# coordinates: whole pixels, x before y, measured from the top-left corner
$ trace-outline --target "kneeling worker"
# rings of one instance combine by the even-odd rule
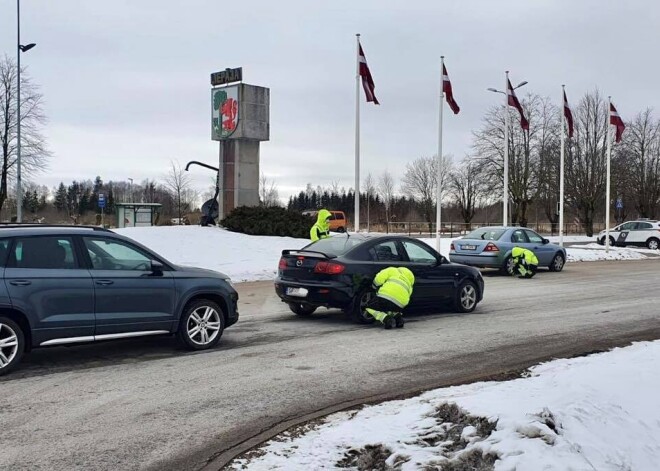
[[[538,260],[536,256],[532,251],[518,247],[514,247],[512,250],[512,256],[514,263],[514,274],[518,272],[520,278],[532,278],[536,273],[538,266]]]
[[[377,291],[377,295],[369,304],[366,310],[369,314],[384,325],[385,329],[390,329],[394,326],[401,328],[404,326],[404,320],[402,316],[402,311],[408,304],[413,291],[413,287],[415,280],[413,273],[408,269],[404,267],[389,267],[380,271],[374,279],[373,286]]]

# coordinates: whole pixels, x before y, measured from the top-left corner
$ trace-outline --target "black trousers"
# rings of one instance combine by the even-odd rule
[[[391,312],[401,314],[403,309],[391,301],[387,299],[376,296],[370,300],[367,307],[378,311],[385,312]]]

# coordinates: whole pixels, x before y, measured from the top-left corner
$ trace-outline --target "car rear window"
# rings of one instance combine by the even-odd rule
[[[329,237],[331,238],[322,239],[305,247],[303,249],[320,252],[329,256],[339,256],[345,254],[354,247],[364,242],[363,239],[352,237]]]
[[[464,239],[490,240],[499,240],[504,233],[506,229],[497,229],[481,228],[473,231],[464,237]]]

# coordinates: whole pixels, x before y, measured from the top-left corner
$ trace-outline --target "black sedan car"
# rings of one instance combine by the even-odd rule
[[[371,287],[374,276],[382,269],[391,266],[405,266],[413,272],[416,278],[411,301],[405,312],[424,311],[432,312],[445,303],[459,312],[471,312],[483,298],[484,282],[478,269],[450,262],[426,244],[415,239],[403,236],[379,236],[359,234],[327,238],[313,243],[299,250],[283,250],[275,283],[276,294],[298,315],[311,315],[319,306],[341,309],[358,322],[367,323],[373,320],[363,309],[375,293]]]

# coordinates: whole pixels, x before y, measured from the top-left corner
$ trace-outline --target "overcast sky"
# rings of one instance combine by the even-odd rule
[[[21,0],[21,43],[37,42],[37,47],[21,57],[34,81],[41,86],[49,122],[45,131],[53,156],[49,170],[36,181],[49,185],[100,176],[105,180],[159,178],[166,174],[170,160],[200,160],[217,166],[217,143],[210,141],[210,72],[242,65],[244,82],[271,88],[271,140],[261,144],[261,170],[277,182],[282,196],[304,189],[306,182],[324,186],[338,180],[342,186],[353,187],[354,171],[355,33],[360,33],[381,106],[362,103],[362,172],[377,175],[387,169],[399,178],[409,160],[436,153],[439,74],[439,57],[444,55],[461,114],[454,116],[445,108],[444,152],[459,157],[470,151],[471,131],[479,126],[484,111],[503,97],[485,91],[486,87],[504,88],[504,70],[509,69],[513,82],[530,81],[524,90],[560,99],[561,84],[566,83],[569,100],[576,102],[581,95],[597,87],[613,99],[624,119],[648,106],[659,106],[660,3],[655,1],[551,0],[390,1],[386,0],[281,1],[145,0]],[[0,0],[0,52],[16,57],[16,1]],[[202,190],[212,183],[212,176],[198,168],[194,183]]]

